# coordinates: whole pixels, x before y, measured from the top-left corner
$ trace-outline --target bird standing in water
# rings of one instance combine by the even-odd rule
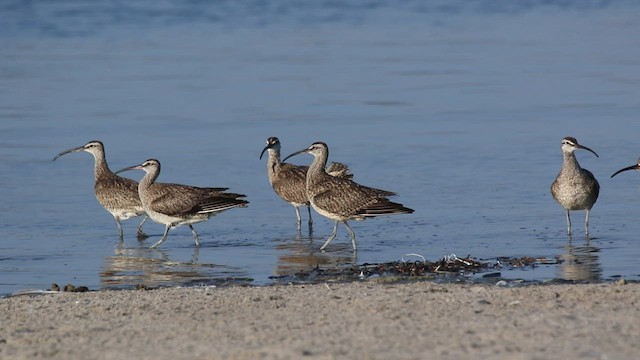
[[[575,138],[571,137],[564,137],[561,142],[561,146],[563,157],[563,164],[560,172],[551,186],[551,193],[555,200],[565,209],[567,224],[567,234],[571,236],[571,229],[570,210],[585,210],[585,233],[589,236],[589,219],[590,211],[598,198],[600,186],[598,182],[590,171],[581,168],[574,154],[575,149],[583,149],[591,152],[598,157],[599,157],[594,151],[587,147],[579,144]]]
[[[260,160],[266,151],[268,152],[267,171],[269,181],[276,194],[295,208],[297,220],[297,226],[299,230],[301,226],[300,206],[306,205],[310,216],[308,221],[310,228],[313,222],[311,215],[311,209],[306,190],[306,178],[308,166],[300,166],[282,162],[280,158],[281,143],[277,137],[269,137],[266,144],[261,153]],[[332,162],[326,170],[329,175],[348,179],[353,178],[346,164]]]
[[[241,199],[246,195],[224,192],[228,188],[203,188],[179,184],[159,183],[154,182],[160,174],[161,166],[157,159],[149,159],[141,164],[128,167],[117,171],[116,173],[137,169],[147,172],[138,184],[138,191],[144,210],[153,221],[165,225],[165,231],[161,239],[150,247],[155,248],[165,241],[171,228],[183,225],[188,225],[192,232],[196,246],[199,246],[199,237],[192,225],[206,220],[220,212],[236,207],[247,207],[248,201]]]
[[[306,181],[306,189],[308,198],[313,208],[323,216],[335,221],[333,232],[320,249],[324,250],[336,236],[338,223],[343,222],[351,238],[354,251],[356,250],[355,234],[348,224],[346,220],[363,220],[369,217],[384,215],[414,213],[413,209],[405,207],[401,204],[389,201],[386,197],[396,195],[389,191],[362,186],[348,179],[330,176],[325,169],[329,153],[328,146],[323,142],[317,142],[306,148],[287,156],[284,160],[301,153],[309,153],[315,157],[307,172]]]
[[[105,153],[104,146],[102,142],[95,140],[89,142],[82,146],[63,151],[54,157],[53,161],[66,154],[70,153],[83,151],[92,154],[94,158],[94,185],[95,195],[98,201],[115,219],[118,229],[120,239],[123,240],[123,232],[120,220],[124,220],[145,214],[143,207],[138,194],[138,184],[136,181],[118,176],[111,171],[107,163]],[[139,224],[137,233],[138,237],[143,239],[147,237],[143,231],[142,227],[147,218],[146,214],[141,223]]]

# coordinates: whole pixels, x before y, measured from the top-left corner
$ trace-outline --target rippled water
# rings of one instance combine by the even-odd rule
[[[0,294],[27,288],[48,288],[52,282],[82,284],[92,289],[149,285],[175,285],[237,281],[262,285],[273,281],[271,277],[315,268],[398,260],[410,252],[434,261],[449,253],[483,259],[530,256],[564,260],[559,264],[502,272],[503,278],[532,280],[561,279],[579,280],[638,279],[640,175],[628,172],[609,179],[614,170],[633,164],[639,155],[640,52],[638,4],[622,1],[579,1],[547,2],[478,1],[376,2],[337,1],[304,3],[289,1],[143,1],[130,3],[103,0],[86,3],[71,1],[4,1],[0,7],[0,158]],[[196,226],[203,246],[196,250],[188,227],[175,229],[158,251],[146,248],[160,237],[164,227],[150,222],[144,227],[153,237],[141,243],[134,237],[138,219],[124,222],[125,242],[119,243],[114,219],[93,198],[92,157],[85,153],[70,154],[52,163],[54,154],[94,139],[103,140],[113,170],[154,157],[163,163],[160,180],[202,186],[225,186],[245,194],[251,203],[247,209],[233,209]],[[351,223],[360,247],[355,259],[344,227],[325,253],[316,251],[331,231],[332,223],[314,213],[313,233],[296,231],[294,210],[275,195],[267,182],[265,161],[257,159],[268,136],[280,137],[285,155],[320,139],[330,145],[330,160],[347,163],[361,184],[397,191],[397,200],[416,210],[414,214]],[[602,193],[592,212],[590,241],[582,236],[583,212],[573,214],[575,237],[568,241],[563,210],[550,198],[549,187],[561,166],[560,139],[568,134],[598,152],[600,159],[587,152],[578,153],[579,162],[599,179]],[[310,155],[291,159],[298,164],[310,164]],[[132,172],[125,175],[139,180],[143,173]]]

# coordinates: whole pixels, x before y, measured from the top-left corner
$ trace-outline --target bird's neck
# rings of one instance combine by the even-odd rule
[[[563,153],[563,169],[565,169],[568,171],[576,170],[580,170],[581,168],[573,152],[569,153]]]
[[[310,184],[313,184],[320,179],[327,175],[325,169],[328,158],[328,154],[320,154],[315,156],[314,160],[308,169],[307,174],[306,180],[308,188]]]
[[[280,154],[278,151],[273,151],[269,150],[267,165],[269,174],[270,177],[274,175],[278,167],[281,163]]]
[[[98,179],[105,176],[112,174],[111,170],[109,168],[105,157],[97,155],[99,156],[94,155],[95,162],[94,163],[94,173],[95,179]]]
[[[144,190],[149,188],[155,181],[159,175],[159,170],[156,169],[149,172],[145,173],[145,175],[140,181],[138,187],[140,193],[140,189]]]

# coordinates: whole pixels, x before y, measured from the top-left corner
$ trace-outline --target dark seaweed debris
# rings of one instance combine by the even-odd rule
[[[84,286],[77,286],[77,287],[72,284],[69,283],[62,288],[62,291],[67,292],[85,292],[89,291],[88,287]],[[53,291],[60,291],[61,289],[59,285],[55,283],[54,282],[51,286],[50,290]]]
[[[549,264],[550,262],[544,258],[537,258],[526,256],[525,257],[515,258],[500,257],[497,259],[500,263],[505,264],[512,267],[531,267],[541,263]],[[557,263],[554,259],[554,261],[550,263]]]
[[[360,265],[326,268],[316,267],[308,271],[301,271],[291,275],[275,276],[270,278],[279,281],[294,281],[312,282],[329,280],[346,281],[368,278],[374,276],[394,276],[404,278],[417,278],[441,275],[467,275],[493,271],[495,272],[485,276],[490,277],[499,277],[500,273],[494,271],[506,268],[532,268],[540,264],[549,264],[548,259],[530,257],[512,258],[502,257],[491,260],[480,260],[469,255],[463,258],[453,255],[448,255],[436,261],[432,262],[422,258],[416,261],[408,261],[404,260],[381,263],[365,263]]]
[[[365,264],[361,265],[361,274],[366,276],[377,275],[386,275],[391,274],[395,275],[418,276],[422,276],[427,274],[448,273],[475,273],[487,268],[492,265],[487,262],[482,262],[469,256],[464,258],[460,258],[454,255],[448,255],[435,262],[431,262],[426,260],[420,261],[397,261],[378,264]]]

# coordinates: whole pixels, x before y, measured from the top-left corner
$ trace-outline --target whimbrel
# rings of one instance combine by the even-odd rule
[[[157,159],[149,159],[141,164],[128,167],[117,171],[116,173],[134,169],[143,170],[147,173],[139,182],[138,191],[144,210],[153,221],[165,225],[165,230],[161,239],[150,247],[155,248],[165,241],[171,228],[188,224],[194,237],[196,246],[200,246],[198,235],[192,225],[209,219],[212,216],[225,210],[237,207],[247,207],[248,201],[240,199],[246,195],[223,192],[229,188],[203,188],[186,185],[154,182],[160,174],[161,166]]]
[[[260,160],[266,151],[268,151],[267,172],[270,184],[277,195],[294,207],[296,212],[298,230],[301,226],[300,206],[306,205],[308,210],[309,218],[308,222],[310,227],[314,221],[312,221],[310,204],[306,192],[306,177],[308,166],[302,166],[281,162],[280,157],[281,143],[277,137],[269,137],[266,142],[267,144],[262,151],[260,155]],[[353,175],[349,172],[347,165],[340,163],[332,162],[326,170],[329,175],[344,178],[352,178]]]
[[[611,177],[612,178],[618,174],[625,171],[632,170],[640,170],[640,159],[638,159],[637,163],[634,165],[623,168],[615,172]]]
[[[599,195],[599,184],[591,172],[585,169],[581,168],[574,154],[575,149],[583,149],[591,152],[598,157],[594,151],[587,147],[579,144],[575,138],[571,137],[564,137],[561,143],[561,147],[563,155],[563,164],[560,172],[551,186],[551,192],[555,200],[565,209],[567,222],[567,234],[571,236],[571,229],[570,210],[586,210],[585,223],[585,233],[589,236],[589,214]]]
[[[351,180],[328,175],[325,169],[329,153],[327,145],[322,142],[316,142],[307,148],[296,152],[286,157],[284,161],[291,157],[301,153],[309,153],[315,157],[307,172],[306,185],[307,196],[313,208],[323,216],[335,221],[333,231],[320,249],[324,250],[336,236],[338,223],[343,222],[351,238],[353,249],[356,250],[355,234],[348,224],[347,220],[363,220],[369,217],[384,215],[414,213],[413,209],[405,207],[401,204],[389,201],[387,197],[395,195],[394,192],[359,185]]]
[[[138,195],[138,183],[133,180],[115,175],[108,166],[105,155],[104,147],[102,142],[94,140],[82,146],[63,151],[54,157],[53,161],[66,154],[70,153],[83,151],[92,154],[94,158],[94,173],[95,183],[94,185],[95,195],[98,201],[115,219],[118,229],[120,239],[123,240],[123,231],[120,220],[124,220],[144,214],[143,207]],[[142,238],[146,237],[143,231],[142,227],[148,216],[145,216],[138,227],[138,237]]]

